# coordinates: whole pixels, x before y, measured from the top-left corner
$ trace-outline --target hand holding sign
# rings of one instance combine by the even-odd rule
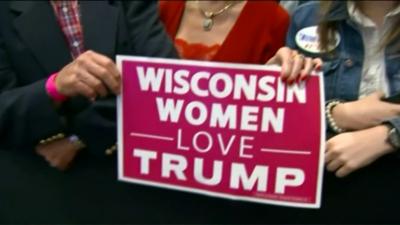
[[[281,76],[282,80],[286,80],[290,84],[294,83],[297,80],[302,81],[306,80],[308,75],[314,70],[318,70],[322,67],[323,61],[319,58],[314,58],[306,57],[300,54],[295,50],[293,50],[287,47],[281,47],[276,53],[267,63],[268,66],[274,64],[282,66]]]
[[[109,94],[109,89],[115,94],[119,94],[120,90],[120,75],[113,61],[110,59],[100,54],[91,51],[87,51],[79,56],[79,57],[62,69],[58,74],[56,78],[56,85],[58,92],[65,96],[70,97],[81,95],[93,100],[98,96],[104,97]]]

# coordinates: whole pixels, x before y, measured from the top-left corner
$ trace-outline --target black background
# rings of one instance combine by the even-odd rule
[[[66,172],[60,172],[50,167],[40,157],[28,152],[15,152],[0,150],[0,223],[10,224],[27,223],[31,224],[56,223],[79,224],[86,223],[95,224],[99,223],[104,224],[142,223],[151,224],[183,223],[220,224],[274,224],[281,223],[285,224],[302,223],[309,224],[316,223],[377,224],[394,223],[399,224],[400,176],[399,160],[393,155],[386,156],[373,164],[343,179],[335,178],[331,173],[326,173],[324,177],[322,204],[321,209],[300,209],[234,201],[151,187],[124,183],[116,181],[117,177],[116,157],[104,159],[89,157],[84,154],[80,155],[72,168]]]

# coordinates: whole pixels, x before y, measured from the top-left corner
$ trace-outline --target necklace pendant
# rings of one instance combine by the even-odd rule
[[[210,18],[214,17],[214,12],[211,12],[205,11],[204,14],[206,18]]]
[[[213,19],[209,18],[205,18],[207,19],[204,19],[203,24],[203,29],[206,31],[210,31],[212,28],[214,21],[213,23]]]

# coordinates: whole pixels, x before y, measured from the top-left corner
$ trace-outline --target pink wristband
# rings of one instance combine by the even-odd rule
[[[67,100],[67,97],[62,94],[58,92],[57,87],[56,89],[55,79],[58,74],[59,73],[54,73],[47,79],[45,87],[48,95],[52,98],[51,99],[57,102],[61,102]]]

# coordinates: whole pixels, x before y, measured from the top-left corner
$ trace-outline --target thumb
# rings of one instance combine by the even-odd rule
[[[289,76],[290,76],[291,70],[292,69],[293,57],[292,56],[298,51],[291,50],[290,48],[286,47],[281,47],[276,53],[273,58],[274,60],[274,64],[280,65],[282,69],[281,72],[281,77],[285,79]]]
[[[289,57],[285,55],[290,55],[290,49],[286,47],[281,47],[281,48],[277,50],[273,57],[270,58],[266,64],[268,65],[275,64],[281,66],[282,66],[282,59],[287,58],[285,57]]]

